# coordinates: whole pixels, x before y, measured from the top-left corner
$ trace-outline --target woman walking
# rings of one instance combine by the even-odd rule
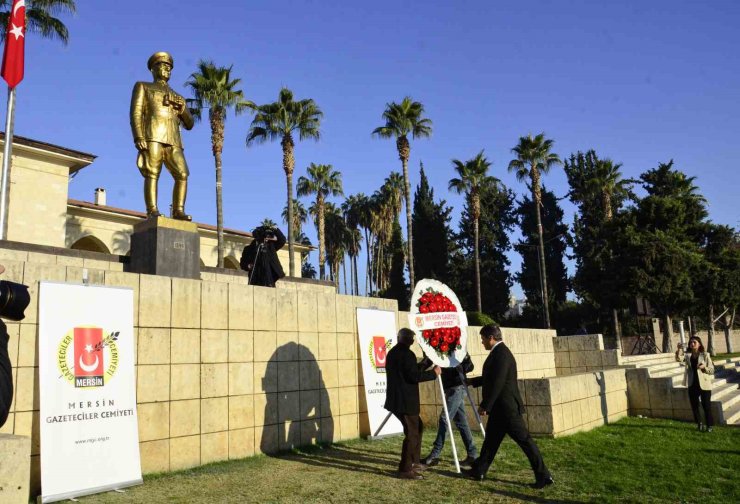
[[[705,350],[701,340],[698,336],[694,335],[688,340],[688,352],[684,352],[682,344],[675,352],[676,360],[684,365],[685,369],[683,385],[687,386],[692,412],[699,431],[711,432],[714,424],[711,408],[712,375],[714,374],[714,366],[710,356]],[[700,400],[704,413],[706,425],[702,423],[699,408]]]

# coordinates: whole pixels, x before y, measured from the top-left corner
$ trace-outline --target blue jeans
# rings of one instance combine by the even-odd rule
[[[445,397],[450,417],[457,427],[460,433],[467,452],[468,457],[477,458],[478,452],[473,442],[472,436],[465,412],[465,404],[464,402],[466,394],[463,386],[458,386],[445,390]],[[438,459],[444,445],[447,431],[447,426],[443,409],[440,415],[437,434],[430,457]]]

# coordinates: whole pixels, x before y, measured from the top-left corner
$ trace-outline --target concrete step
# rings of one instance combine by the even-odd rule
[[[726,411],[738,404],[740,404],[740,390],[735,389],[734,393],[722,398],[723,411]]]
[[[740,425],[740,403],[734,405],[728,409],[723,411],[725,421],[727,425]]]
[[[684,366],[677,365],[670,368],[667,368],[655,370],[652,367],[648,368],[650,373],[650,377],[666,377],[680,375],[682,376],[684,372]]]
[[[734,372],[740,371],[740,362],[728,362],[726,363],[715,363],[715,368],[717,369],[729,371],[736,371]]]
[[[738,379],[735,377],[729,376],[717,376],[716,374],[712,381],[713,390],[728,383],[733,383],[737,386]],[[674,387],[683,387],[683,373],[671,376]]]
[[[647,366],[650,371],[651,375],[655,375],[655,373],[660,373],[666,371],[673,371],[677,369],[682,370],[683,366],[682,364],[675,361],[664,363],[656,364],[649,366]]]
[[[622,356],[622,363],[625,365],[633,365],[637,367],[646,367],[646,365],[664,363],[675,361],[674,353],[660,353],[658,354],[646,354]]]
[[[730,398],[734,393],[738,392],[738,384],[730,382],[730,383],[724,382],[726,383],[716,384],[713,381],[712,400],[723,400],[726,398]]]

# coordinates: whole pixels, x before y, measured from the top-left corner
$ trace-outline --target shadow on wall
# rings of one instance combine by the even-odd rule
[[[334,442],[334,424],[329,395],[324,383],[318,363],[312,352],[305,346],[291,342],[277,348],[268,362],[261,386],[266,393],[266,399],[264,415],[265,431],[260,442],[261,453],[272,454],[302,446]],[[274,429],[270,424],[276,424]]]

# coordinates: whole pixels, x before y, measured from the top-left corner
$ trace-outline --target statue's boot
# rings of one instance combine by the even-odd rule
[[[157,207],[157,179],[146,176],[144,184],[144,194],[147,213],[147,217],[157,217],[161,215]]]
[[[172,218],[180,220],[191,221],[192,217],[184,212],[184,207],[187,190],[187,179],[184,180],[175,180],[173,191],[173,207]]]
[[[171,216],[175,219],[179,220],[190,221],[192,220],[192,216],[185,213],[183,208],[178,208],[173,210],[173,215]]]

